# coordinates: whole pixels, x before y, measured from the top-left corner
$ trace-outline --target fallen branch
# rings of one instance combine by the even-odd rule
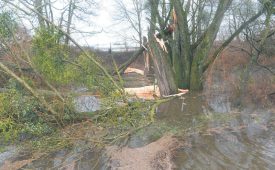
[[[140,49],[134,53],[132,57],[123,64],[118,68],[118,73],[120,74],[124,73],[124,72],[130,64],[131,64],[136,60],[137,60],[138,57],[145,51],[145,47],[141,46],[143,47],[140,47]],[[117,71],[115,71],[114,70],[113,75],[117,74]]]
[[[178,89],[180,93],[169,95],[165,96],[161,96],[164,98],[175,97],[180,97],[187,93],[189,90]]]
[[[1,62],[0,63],[0,69],[4,70],[7,74],[15,79],[24,87],[42,104],[45,108],[46,109],[49,111],[50,115],[47,116],[52,116],[58,125],[61,126],[60,122],[57,119],[57,118],[59,114],[47,103],[45,99],[41,96],[24,80],[19,77],[12,71]]]

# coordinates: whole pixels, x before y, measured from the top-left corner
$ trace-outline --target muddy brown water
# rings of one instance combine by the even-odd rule
[[[173,161],[177,169],[181,170],[196,169],[194,170],[246,169],[275,170],[275,108],[266,109],[248,108],[240,112],[232,110],[228,113],[219,113],[206,107],[202,95],[189,93],[183,98],[176,99],[163,104],[158,107],[156,111],[156,122],[150,126],[142,130],[130,138],[128,146],[133,148],[144,146],[159,139],[165,132],[174,133],[181,142],[184,143],[181,147],[177,149],[173,156]],[[106,166],[108,159],[99,152],[87,149],[83,150],[76,147],[74,149],[58,151],[40,159],[34,161],[21,169],[37,169],[41,170],[48,169],[73,169],[80,170],[99,169],[103,170],[111,168]]]
[[[219,113],[211,112],[205,107],[201,96],[189,93],[183,101],[177,100],[171,101],[163,105],[159,109],[159,118],[165,121],[169,124],[173,124],[187,130],[178,134],[186,144],[175,153],[173,162],[177,165],[177,169],[183,170],[188,169],[207,169],[211,170],[230,169],[249,169],[262,170],[266,169],[271,170],[275,169],[275,112],[274,108],[264,110],[260,110],[256,108],[252,109],[245,109],[241,112]]]

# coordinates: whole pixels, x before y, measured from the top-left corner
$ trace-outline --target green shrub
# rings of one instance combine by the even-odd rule
[[[8,89],[8,90],[0,94],[0,136],[4,137],[0,142],[5,141],[9,141],[19,139],[18,136],[24,133],[30,136],[40,136],[43,134],[47,134],[52,132],[52,128],[38,115],[44,111],[40,106],[35,98],[27,95],[22,94],[19,90],[13,89]]]
[[[1,138],[0,139],[0,143],[3,142],[10,141],[10,140],[15,138],[16,136],[17,138],[19,128],[18,127],[16,123],[10,118],[0,118],[0,134]]]
[[[101,94],[106,95],[115,90],[113,84],[107,77],[103,75],[102,71],[98,68],[90,58],[83,54],[81,54],[78,56],[70,56],[70,52],[69,47],[59,42],[61,38],[58,31],[38,30],[35,35],[33,41],[32,47],[33,51],[32,61],[37,69],[43,76],[45,78],[55,84],[68,85],[84,85],[90,89],[96,91],[100,91]],[[90,57],[96,58],[95,54],[89,53]]]
[[[60,37],[58,33],[59,32],[54,32],[47,30],[38,30],[33,40],[32,48],[33,50],[33,55],[32,60],[38,70],[42,73],[45,78],[53,82],[60,83],[64,83],[64,81],[66,82],[64,75],[66,65],[64,61],[64,60],[68,58],[68,51],[66,47],[61,45],[60,45],[59,41]]]
[[[38,102],[32,97],[25,95],[20,94],[17,90],[13,89],[10,89],[5,92],[0,94],[0,107],[1,105],[0,115],[1,117],[10,118],[16,122],[20,122],[37,121],[38,119],[39,118],[37,114],[40,110],[40,108]]]
[[[29,134],[31,136],[40,137],[46,134],[49,134],[53,132],[55,130],[46,123],[39,122],[35,123],[29,122],[27,122],[23,124],[23,127],[21,131],[19,132],[25,134]]]

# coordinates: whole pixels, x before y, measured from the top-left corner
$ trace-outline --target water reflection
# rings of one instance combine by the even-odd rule
[[[104,164],[103,161],[106,161],[105,158],[101,157],[101,153],[90,149],[79,151],[71,149],[63,149],[65,150],[58,151],[34,161],[30,164],[22,168],[22,170],[27,169],[46,170],[50,169],[55,170],[82,170],[101,169],[106,169]]]
[[[212,113],[207,107],[201,95],[190,93],[183,98],[172,100],[159,106],[157,110],[157,122],[142,130],[140,134],[133,135],[129,140],[129,147],[141,147],[159,138],[167,126],[177,129],[177,135],[180,141],[184,143],[183,147],[179,148],[173,157],[178,170],[199,169],[203,170],[238,169],[268,169],[272,170],[275,169],[275,109],[263,110],[259,110],[247,109],[241,112],[233,112],[230,107],[230,112],[224,113]],[[35,161],[30,165],[23,168],[30,169],[75,169],[79,170],[92,169],[108,169],[106,166],[106,159],[102,157],[101,153],[89,149],[84,151],[74,150],[65,150],[59,151],[41,159]]]
[[[274,133],[275,122],[274,109],[264,110],[253,110],[247,109],[239,113],[235,113],[231,112],[227,113],[212,113],[207,110],[201,96],[189,93],[185,100],[174,100],[160,106],[158,110],[158,118],[170,124],[181,126],[182,130],[189,128],[189,133],[181,133],[183,142],[187,144],[178,150],[174,159],[177,169],[204,169],[214,170],[217,169],[275,169],[275,131]],[[187,105],[182,106],[183,101]]]

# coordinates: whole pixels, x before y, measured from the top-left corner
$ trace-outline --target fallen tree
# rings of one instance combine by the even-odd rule
[[[113,72],[113,75],[118,74],[116,73],[123,74],[126,69],[134,62],[138,59],[138,57],[142,55],[145,50],[145,47],[143,46],[139,48],[139,50],[134,53],[132,57],[131,55],[131,58],[121,65],[118,69],[118,70]]]

